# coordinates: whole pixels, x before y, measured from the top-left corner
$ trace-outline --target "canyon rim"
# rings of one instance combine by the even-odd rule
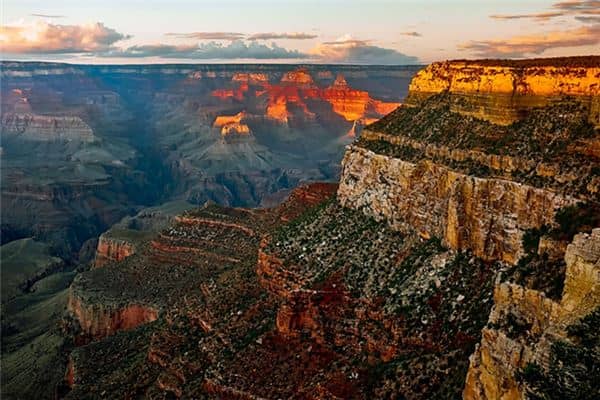
[[[598,1],[524,2],[349,1],[156,1],[149,7],[133,1],[45,2],[35,0],[2,4],[7,16],[0,27],[0,263],[1,347],[0,396],[4,399],[128,399],[319,400],[340,399],[590,400],[600,398],[600,76]]]

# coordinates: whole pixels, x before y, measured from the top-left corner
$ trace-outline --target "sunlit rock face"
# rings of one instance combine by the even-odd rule
[[[357,143],[346,151],[338,195],[341,203],[379,219],[385,219],[398,230],[413,230],[426,237],[437,236],[454,249],[470,249],[480,258],[515,263],[523,256],[521,240],[526,230],[552,224],[557,210],[581,201],[597,201],[599,179],[594,147],[600,137],[592,119],[598,95],[597,79],[600,60],[596,57],[565,60],[532,62],[461,62],[435,63],[419,72],[411,83],[407,103],[366,129]],[[483,103],[497,95],[506,96],[512,103],[499,103],[490,109]],[[464,111],[471,103],[478,113]]]
[[[387,103],[371,99],[368,92],[353,89],[348,84],[344,76],[340,74],[331,86],[323,90],[323,96],[332,106],[334,112],[342,116],[348,121],[353,121],[362,120],[366,124],[372,123],[384,115],[388,114],[400,105],[400,103]]]
[[[600,125],[600,88],[598,84],[600,77],[600,68],[592,62],[588,65],[557,61],[554,65],[533,60],[524,63],[461,61],[434,63],[418,73],[410,86],[410,94],[405,103],[414,105],[432,95],[444,92],[451,92],[452,108],[461,114],[470,115],[502,125],[507,125],[521,118],[531,108],[544,106],[563,96],[572,96],[582,103],[589,104],[589,121],[597,126]]]
[[[251,132],[249,126],[241,122],[246,116],[246,112],[241,112],[237,114],[232,116],[218,116],[215,121],[213,125],[215,128],[220,128],[221,136],[226,136],[232,134],[245,135],[249,135]]]
[[[326,103],[330,104],[334,113],[342,117],[350,123],[359,120],[367,124],[375,121],[382,116],[394,110],[401,103],[397,102],[385,102],[372,98],[368,91],[356,89],[349,85],[341,72],[330,86],[324,87],[318,85],[309,71],[303,67],[283,74],[279,82],[270,81],[265,74],[240,73],[232,77],[233,88],[213,90],[212,95],[222,100],[229,100],[242,101],[254,98],[259,99],[265,96],[269,99],[264,114],[269,119],[283,125],[287,125],[291,119],[302,120],[313,120],[327,109]],[[321,79],[330,80],[332,73],[326,74],[317,74]]]

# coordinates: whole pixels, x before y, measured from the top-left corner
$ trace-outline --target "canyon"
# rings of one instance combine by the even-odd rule
[[[56,348],[67,344],[57,324],[65,307],[80,304],[69,295],[71,282],[82,271],[121,261],[139,251],[137,241],[147,240],[175,221],[175,215],[206,202],[251,207],[279,204],[302,181],[337,179],[344,145],[350,141],[349,130],[358,135],[367,118],[377,118],[398,105],[418,67],[324,66],[316,65],[196,65],[92,66],[37,62],[2,62],[0,74],[1,148],[2,257],[15,261],[2,268],[3,280],[2,344],[3,359],[11,360],[2,377],[4,396],[19,390],[39,390],[39,382],[57,378],[53,373],[39,373],[37,379],[23,380],[24,375],[47,364],[36,360],[36,352],[48,352],[47,363],[58,362]],[[114,333],[113,323],[121,327],[131,327],[155,314],[137,320],[137,304],[125,312],[116,307],[88,307],[84,303],[78,315],[95,315],[104,321],[83,329],[95,339],[94,328]],[[345,109],[352,109],[352,115],[344,115]],[[47,390],[36,396],[49,397]],[[332,95],[327,88],[337,87]]]
[[[27,386],[29,396],[66,398],[173,398],[258,399],[451,399],[598,398],[600,287],[600,168],[598,115],[600,56],[555,59],[458,61],[436,62],[414,74],[404,101],[382,93],[375,99],[376,81],[362,87],[363,74],[352,66],[340,71],[324,66],[293,68],[273,74],[269,67],[180,67],[167,70],[171,76],[185,71],[181,88],[186,96],[159,93],[154,118],[178,154],[165,156],[186,171],[185,195],[173,202],[132,212],[100,236],[88,268],[81,268],[60,290],[61,321],[33,351],[53,345],[50,360],[40,363],[34,381],[51,369],[44,387]],[[345,147],[337,183],[297,183],[323,177],[281,168],[276,179],[264,170],[290,146],[313,145],[323,138],[314,162]],[[227,85],[207,85],[204,94],[215,103],[195,115],[214,139],[198,154],[176,140],[187,129],[193,133],[197,127],[180,122],[181,107],[196,107],[188,89],[217,78]],[[219,174],[225,154],[239,166],[252,190],[235,183],[236,191]],[[164,74],[168,67],[93,67],[121,74]],[[193,166],[202,164],[214,177],[202,176]],[[339,127],[335,135],[325,133],[331,123]],[[16,69],[10,73],[20,76],[34,72]],[[377,72],[383,75],[399,73],[394,68]],[[193,164],[190,154],[201,160],[213,163]],[[263,140],[277,133],[272,145]]]
[[[343,146],[351,140],[346,134],[358,135],[362,127],[398,106],[417,67],[253,65],[92,66],[4,61],[2,65],[1,103],[3,243],[23,237],[33,237],[53,245],[61,256],[69,258],[90,238],[94,238],[127,215],[133,215],[142,208],[174,200],[186,200],[199,205],[208,200],[231,206],[259,206],[264,199],[281,197],[301,181],[337,179]]]

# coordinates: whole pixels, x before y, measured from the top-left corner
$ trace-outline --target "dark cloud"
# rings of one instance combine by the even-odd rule
[[[581,22],[585,23],[600,24],[600,16],[578,16],[574,18]]]
[[[551,7],[554,11],[543,12],[539,13],[527,14],[501,15],[491,15],[490,17],[494,19],[508,20],[515,19],[528,19],[547,20],[558,17],[567,16],[596,15],[600,15],[600,0],[570,0],[554,3]],[[577,16],[576,19],[580,19]]]
[[[31,16],[45,18],[65,18],[65,16],[63,15],[57,15],[39,14],[34,13],[32,14],[28,14]]]
[[[519,58],[531,55],[538,55],[549,49],[556,48],[584,46],[587,45],[595,45],[600,43],[600,25],[593,25],[591,26],[584,26],[574,29],[511,37],[506,39],[495,40],[473,41],[464,44],[459,47],[463,50],[473,51],[477,56],[489,58],[505,57],[512,58]]]
[[[401,32],[400,34],[405,36],[418,37],[422,37],[422,34],[418,33],[420,32],[413,31],[410,31],[406,32]]]
[[[165,35],[186,39],[209,40],[219,41],[220,40],[226,41],[247,40],[253,41],[254,40],[272,40],[281,39],[298,40],[313,39],[317,37],[317,35],[300,32],[292,33],[277,33],[273,32],[259,33],[248,35],[237,32],[194,32],[190,33],[168,33]]]
[[[317,35],[299,32],[295,33],[275,33],[272,32],[268,33],[258,33],[251,35],[246,38],[249,40],[272,40],[279,39],[300,40],[313,39],[317,37]]]
[[[548,20],[548,19],[565,15],[565,13],[560,11],[555,12],[549,12],[530,14],[503,15],[491,15],[490,18],[503,20],[520,19],[529,19]]]
[[[121,50],[114,50],[95,54],[102,57],[132,57],[136,58],[149,57],[190,59],[291,59],[306,58],[306,55],[296,50],[288,50],[273,43],[269,46],[255,42],[245,43],[242,41],[234,41],[226,45],[216,42],[211,42],[198,45],[169,45],[163,44],[134,46]]]
[[[573,0],[569,1],[564,1],[553,4],[552,8],[573,12],[587,14],[600,15],[600,0]]]
[[[166,36],[171,36],[179,38],[189,39],[206,40],[221,40],[232,41],[244,39],[245,35],[241,33],[233,32],[192,32],[190,33],[167,33]]]

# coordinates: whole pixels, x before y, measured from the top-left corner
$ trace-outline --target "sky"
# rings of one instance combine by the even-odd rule
[[[438,60],[472,58],[522,58],[600,54],[600,0],[360,0],[220,0],[216,1],[192,0],[1,0],[0,50],[2,60],[32,60],[103,64],[180,63],[299,63],[388,64],[394,65],[430,63]]]

